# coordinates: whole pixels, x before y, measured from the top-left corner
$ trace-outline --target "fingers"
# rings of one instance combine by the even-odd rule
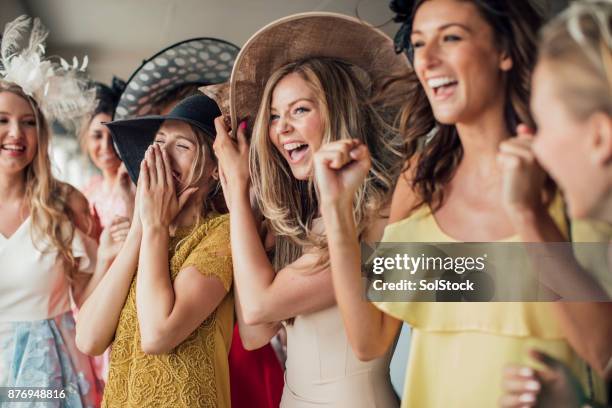
[[[520,139],[530,139],[534,137],[535,135],[535,131],[528,126],[524,124],[519,124],[517,127],[517,138]]]
[[[166,178],[166,174],[165,167],[160,146],[154,143],[152,152],[155,164],[154,169],[156,186],[167,186]]]
[[[229,135],[228,130],[223,119],[223,116],[217,116],[219,117],[215,118],[214,123],[216,133],[215,142],[213,146],[218,144],[216,143],[224,140],[229,139]]]
[[[238,145],[238,147],[241,152],[248,151],[249,145],[249,144],[246,137],[246,131],[247,123],[248,122],[244,121],[240,123],[237,133]]]
[[[361,146],[361,142],[352,138],[351,140],[343,140],[326,144],[319,149],[316,154],[321,163],[332,169],[339,169],[343,167],[354,160],[358,160],[360,158],[364,158],[364,154],[367,154],[367,149],[364,145],[365,151],[358,148]]]
[[[166,148],[161,148],[161,153],[164,170],[165,183],[166,187],[173,191],[174,187],[174,184],[172,174],[172,170],[170,165],[170,161],[166,150],[164,149]]]
[[[530,407],[535,406],[538,394],[541,389],[540,383],[537,379],[535,371],[529,367],[523,366],[511,365],[504,368],[502,386],[503,394],[500,400],[500,406],[507,408],[514,407]]]
[[[148,150],[144,158],[141,163],[139,177],[137,185],[137,190],[140,190],[141,193],[150,189],[150,181],[147,160]]]
[[[156,164],[155,162],[154,149],[152,144],[147,150],[145,155],[146,165],[146,171],[148,175],[149,185],[148,183],[149,188],[154,188],[157,184],[157,176],[155,168]]]

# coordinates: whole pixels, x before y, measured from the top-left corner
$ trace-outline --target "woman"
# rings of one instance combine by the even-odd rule
[[[540,21],[537,12],[527,2],[430,0],[416,2],[406,13],[408,45],[419,86],[408,97],[402,123],[411,151],[405,172],[395,190],[389,223],[382,240],[389,242],[534,241],[545,240],[541,235],[563,241],[564,220],[561,204],[546,185],[543,172],[530,162],[501,171],[496,160],[500,142],[513,137],[517,123],[531,124],[528,105],[530,71],[535,59],[533,38]],[[349,196],[370,166],[368,149],[357,144],[341,148],[332,146],[319,152],[315,167],[322,205],[321,210],[328,235],[334,288],[352,346],[360,357],[367,360],[383,355],[390,347],[402,321],[408,322],[413,328],[403,406],[445,407],[450,406],[496,406],[501,395],[499,381],[491,382],[507,363],[520,360],[528,346],[537,346],[569,364],[585,383],[587,375],[585,365],[574,353],[546,304],[524,303],[433,303],[381,302],[374,304],[363,302],[359,258],[352,255],[360,251],[345,195]],[[523,173],[539,182],[530,190],[520,190],[515,182]],[[525,196],[539,203],[536,209],[524,205]]]
[[[110,122],[125,84],[117,78],[113,78],[112,88],[100,83],[96,84],[96,107],[83,123],[79,137],[81,148],[101,174],[92,178],[87,184],[83,191],[89,202],[93,212],[99,216],[102,228],[109,226],[116,217],[130,218],[133,211],[134,196],[128,174],[121,165],[121,161],[115,152],[110,132],[103,123]]]
[[[214,101],[202,95],[195,95],[181,102],[167,115],[116,121],[109,124],[122,156],[132,160],[128,169],[144,155],[138,148],[153,142],[148,148],[140,166],[137,188],[135,216],[125,244],[97,289],[80,310],[77,328],[77,343],[80,349],[90,354],[99,354],[112,344],[109,375],[102,406],[143,407],[171,406],[175,407],[230,406],[227,354],[232,333],[233,315],[233,302],[230,288],[232,283],[228,217],[219,215],[209,204],[217,191],[218,179],[215,160],[211,149],[214,136],[213,119],[220,114]]]
[[[238,57],[233,76],[235,94],[230,97],[238,117],[253,116],[252,108],[261,102],[254,122],[250,150],[245,138],[246,122],[240,124],[237,145],[230,139],[222,118],[216,118],[217,138],[214,148],[219,159],[223,185],[229,207],[235,282],[241,337],[246,348],[257,348],[267,343],[283,323],[287,331],[287,358],[282,407],[392,407],[398,404],[389,380],[389,353],[370,363],[361,363],[350,350],[334,297],[327,260],[326,240],[319,216],[318,198],[312,187],[312,159],[315,152],[331,141],[348,142],[350,137],[356,137],[374,150],[375,164],[369,180],[361,185],[351,212],[357,218],[361,237],[373,243],[379,236],[383,219],[400,154],[396,149],[400,141],[384,122],[380,111],[370,102],[371,90],[367,85],[369,80],[375,83],[374,65],[379,63],[390,68],[406,68],[406,60],[391,53],[378,53],[379,61],[371,53],[357,54],[345,41],[370,39],[372,46],[390,46],[390,41],[384,35],[359,21],[344,16],[326,13],[289,16],[270,24],[249,40]],[[268,230],[267,236],[260,236],[259,222],[251,207],[249,193],[250,179]],[[323,27],[334,27],[335,32],[327,33],[340,41],[323,51],[326,43],[318,39],[324,32]],[[279,58],[275,54],[293,38],[309,39]],[[252,63],[258,66],[254,83],[265,83],[263,90],[240,78],[256,73],[249,69]],[[254,89],[251,103],[244,101],[246,89]],[[273,261],[269,260],[266,250],[274,250]]]
[[[104,273],[117,249],[109,233],[102,235],[96,264],[96,242],[85,234],[93,227],[86,199],[72,187],[55,179],[52,174],[48,151],[50,133],[46,119],[37,102],[18,85],[0,79],[0,192],[2,196],[0,227],[0,262],[4,267],[0,285],[0,387],[44,387],[56,390],[56,397],[48,402],[70,407],[94,407],[99,403],[100,393],[89,359],[76,349],[74,323],[70,306],[70,297],[79,306],[87,299]]]
[[[551,175],[562,189],[567,200],[570,216],[575,220],[591,219],[600,221],[607,232],[604,242],[609,242],[612,235],[612,207],[610,158],[612,150],[612,101],[610,89],[612,81],[612,4],[604,1],[577,1],[543,28],[539,48],[539,55],[532,82],[532,108],[538,129],[532,144],[526,148]],[[559,302],[555,307],[560,322],[573,346],[601,376],[609,380],[612,376],[612,303],[585,303]],[[572,401],[576,404],[594,403],[586,400],[590,395],[573,380],[566,381],[566,387],[550,387],[549,383],[572,377],[571,373],[551,358],[534,352],[536,358],[549,362],[546,370],[538,372],[515,366],[506,369],[504,385],[507,393],[503,401],[506,407],[532,405],[520,404],[520,398],[530,397],[536,403],[547,404]],[[584,241],[593,241],[594,235],[579,234],[586,228],[580,227],[573,236]],[[608,266],[612,258],[608,250]],[[540,384],[530,388],[526,384]]]

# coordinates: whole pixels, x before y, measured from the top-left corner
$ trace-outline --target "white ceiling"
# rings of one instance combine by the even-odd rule
[[[114,73],[126,80],[133,70],[139,66],[142,60],[171,44],[192,37],[207,36],[221,38],[241,46],[253,33],[266,24],[280,17],[304,11],[332,11],[360,17],[375,25],[384,25],[380,28],[392,37],[399,25],[389,21],[392,15],[388,7],[388,0],[159,0],[0,0],[0,26],[22,14],[41,17],[42,22],[51,30],[48,42],[48,54],[70,58],[87,54],[90,61],[89,72],[94,79],[108,82]]]

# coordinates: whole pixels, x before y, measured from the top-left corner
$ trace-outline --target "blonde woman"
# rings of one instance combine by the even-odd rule
[[[389,353],[369,363],[361,362],[350,348],[335,300],[328,263],[327,244],[320,216],[319,200],[313,186],[313,157],[318,150],[330,143],[348,143],[355,137],[374,151],[374,164],[370,179],[363,183],[355,195],[352,209],[362,239],[369,242],[377,241],[385,222],[384,218],[401,153],[395,143],[402,142],[389,128],[374,105],[370,101],[371,89],[363,75],[372,73],[348,62],[350,57],[339,51],[343,44],[337,44],[326,52],[338,58],[315,58],[324,44],[311,37],[312,42],[305,41],[307,52],[287,57],[293,61],[273,68],[266,64],[275,58],[260,49],[259,39],[273,38],[271,50],[281,48],[289,38],[308,38],[304,31],[322,33],[323,24],[336,27],[345,35],[350,31],[359,38],[370,38],[379,44],[387,41],[378,32],[363,24],[339,15],[297,15],[273,23],[247,42],[234,72],[236,78],[253,62],[265,72],[265,87],[257,92],[259,107],[253,126],[250,149],[245,137],[246,122],[239,125],[237,146],[231,141],[221,118],[216,119],[217,135],[215,150],[220,162],[224,191],[229,202],[232,248],[241,338],[247,348],[260,348],[284,325],[287,331],[287,358],[282,407],[394,407],[398,404],[389,380]],[[263,213],[267,234],[260,236],[260,224],[250,206],[249,189],[251,182],[259,207]],[[381,57],[390,66],[402,66],[402,59],[387,55]],[[290,35],[275,35],[276,29],[296,31]],[[268,257],[268,250],[273,251],[272,262]]]
[[[563,191],[568,204],[570,216],[577,220],[590,219],[602,221],[601,229],[607,231],[603,242],[609,242],[612,237],[612,109],[612,3],[600,0],[573,2],[569,8],[545,26],[541,34],[538,62],[534,72],[531,103],[538,129],[532,143],[533,151],[528,151],[552,176]],[[507,367],[504,377],[505,397],[502,401],[503,407],[544,406],[579,406],[586,403],[595,406],[587,389],[574,380],[571,372],[559,362],[539,352],[532,352],[532,356],[545,364],[545,369],[537,372],[521,366]],[[612,302],[589,303],[559,302],[555,306],[557,316],[573,346],[601,376],[609,380],[612,376]],[[584,226],[580,226],[575,237],[583,241],[597,241],[592,228],[588,237],[583,234]],[[608,280],[612,259],[612,253],[608,251]],[[524,404],[525,399],[531,399],[534,403]]]
[[[138,178],[135,216],[123,247],[102,281],[80,311],[77,326],[77,343],[80,349],[90,354],[100,354],[111,345],[110,367],[102,407],[230,407],[228,356],[233,324],[232,267],[229,245],[229,220],[215,211],[212,201],[218,190],[218,178],[212,148],[214,133],[213,120],[220,113],[216,103],[204,95],[194,95],[179,103],[169,114],[116,121],[109,124],[128,170]]]
[[[55,179],[52,175],[48,151],[50,134],[47,122],[37,102],[16,84],[0,80],[0,192],[2,196],[0,224],[0,261],[3,271],[0,277],[0,387],[46,387],[54,390],[53,399],[68,407],[92,407],[99,403],[100,392],[88,357],[77,350],[75,343],[75,328],[70,307],[70,296],[80,306],[90,295],[104,273],[117,249],[109,234],[103,234],[96,264],[96,242],[85,233],[92,230],[93,222],[89,215],[87,200],[74,188]]]

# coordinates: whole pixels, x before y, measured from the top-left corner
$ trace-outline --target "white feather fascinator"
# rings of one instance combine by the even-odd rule
[[[65,125],[73,123],[92,110],[95,104],[95,90],[85,76],[84,72],[88,62],[86,56],[80,65],[75,56],[71,65],[62,58],[57,62],[45,57],[45,48],[44,43],[48,35],[48,31],[42,24],[38,18],[32,19],[24,14],[5,26],[0,49],[0,74],[4,80],[15,83],[21,87],[25,93],[35,99],[48,121],[56,120]]]

